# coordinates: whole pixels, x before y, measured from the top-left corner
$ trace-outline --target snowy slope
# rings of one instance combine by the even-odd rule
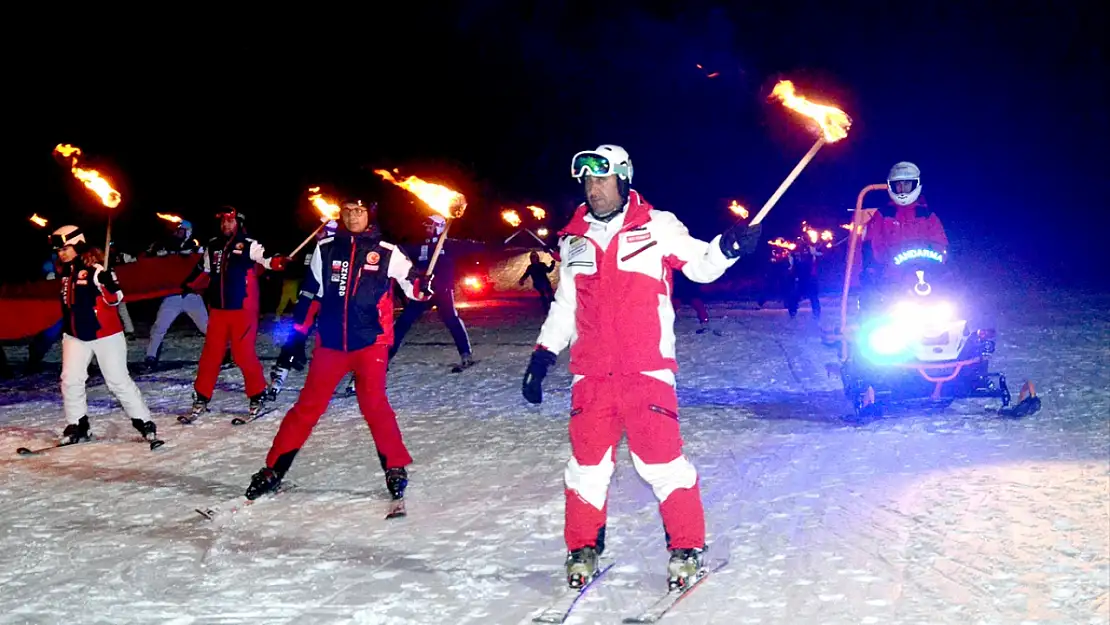
[[[562,573],[562,467],[569,453],[565,430],[570,395],[564,357],[546,383],[546,402],[537,409],[519,398],[520,379],[541,318],[530,301],[463,309],[480,363],[461,375],[446,373],[457,357],[446,332],[432,314],[415,328],[390,373],[390,395],[412,454],[409,518],[383,521],[387,496],[370,440],[353,398],[335,400],[288,476],[301,488],[212,523],[191,511],[238,496],[263,461],[282,412],[237,429],[227,421],[247,408],[238,371],[224,371],[213,407],[219,409],[190,428],[176,425],[173,416],[189,408],[193,367],[138,378],[168,444],[156,453],[134,443],[97,443],[30,458],[15,457],[15,446],[46,443],[63,426],[55,378],[41,377],[36,388],[7,388],[0,401],[0,545],[0,623],[374,623],[462,624],[527,622],[559,586]],[[935,415],[913,410],[858,428],[838,419],[849,410],[836,379],[826,377],[824,364],[835,359],[804,312],[792,323],[782,311],[710,306],[722,336],[696,335],[690,309],[679,312],[680,399],[688,452],[701,474],[712,549],[731,552],[731,563],[676,608],[667,621],[695,624],[795,623],[1108,623],[1110,601],[1110,298],[1042,292],[1028,311],[1002,309],[998,366],[1017,384],[1033,377],[1046,407],[1026,421],[1006,421],[985,412],[988,401],[962,401]],[[666,557],[655,501],[622,452],[610,499],[609,550],[619,564],[575,612],[574,623],[618,623],[661,591]],[[102,436],[131,436],[130,425],[101,384],[89,390],[93,429]],[[163,359],[196,358],[199,338],[172,334]],[[283,400],[291,403],[304,373],[292,375]],[[271,359],[277,351],[265,336],[259,350]],[[142,340],[134,340],[131,360],[141,360]]]

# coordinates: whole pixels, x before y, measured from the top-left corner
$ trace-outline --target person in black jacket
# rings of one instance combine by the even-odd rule
[[[407,481],[406,466],[412,462],[386,394],[386,375],[389,349],[393,341],[393,282],[399,283],[407,297],[417,300],[425,299],[431,294],[411,262],[397,246],[382,240],[380,231],[370,223],[376,204],[364,205],[360,200],[347,200],[341,206],[342,228],[332,237],[323,238],[317,245],[301,293],[312,295],[312,311],[297,310],[300,315],[316,315],[317,341],[304,386],[295,404],[284,417],[266,459],[266,466],[254,475],[246,492],[247,499],[254,499],[278,487],[300,449],[327,408],[337,386],[348,372],[355,372],[357,399],[374,441],[389,491],[395,500],[401,500]],[[296,328],[306,328],[304,316],[295,320]]]
[[[537,291],[540,297],[544,311],[548,311],[554,298],[554,290],[548,277],[549,273],[553,272],[556,266],[556,262],[553,258],[549,265],[541,262],[538,252],[533,251],[530,255],[530,263],[525,272],[518,281],[518,285],[523,285],[526,280],[531,278],[533,288]]]
[[[455,241],[449,238],[444,245],[434,270],[431,286],[435,292],[430,301],[408,300],[396,324],[394,342],[389,354],[391,360],[400,348],[405,336],[414,324],[430,306],[434,305],[441,319],[448,329],[461,358],[460,364],[455,367],[456,372],[474,365],[469,337],[466,329],[456,310],[454,298],[455,270]],[[442,216],[432,215],[425,222],[426,238],[421,244],[413,259],[415,265],[422,273],[426,271],[439,240],[446,228],[446,221]]]

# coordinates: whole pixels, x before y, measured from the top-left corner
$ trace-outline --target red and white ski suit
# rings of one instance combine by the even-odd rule
[[[560,234],[560,279],[555,299],[536,343],[555,354],[570,346],[570,372],[574,374],[569,430],[573,456],[565,469],[566,516],[565,539],[569,550],[598,545],[606,520],[607,489],[615,466],[615,451],[625,431],[635,469],[651,486],[659,502],[669,549],[704,547],[705,525],[696,470],[682,453],[675,385],[675,346],[672,271],[679,270],[694,282],[711,283],[736,262],[722,255],[717,237],[710,244],[695,238],[672,213],[656,210],[633,189],[624,212],[607,223],[592,218],[585,204],[579,206],[569,225]]]

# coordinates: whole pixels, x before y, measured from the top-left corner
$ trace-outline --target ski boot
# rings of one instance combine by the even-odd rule
[[[210,399],[199,394],[194,391],[194,400],[189,414],[178,417],[179,422],[183,424],[189,424],[193,422],[203,414],[210,411],[208,404]]]
[[[698,549],[671,549],[668,565],[668,584],[670,590],[684,590],[696,581],[704,572],[703,559],[705,548]]]
[[[471,354],[468,353],[461,356],[461,360],[460,364],[456,365],[451,369],[452,373],[459,373],[469,368],[474,365],[476,361],[474,359]]]
[[[386,484],[391,496],[391,500],[385,517],[387,520],[406,516],[406,512],[404,496],[404,491],[408,483],[406,468],[392,468],[386,469],[385,474]]]
[[[351,397],[356,395],[356,379],[353,373],[345,387],[344,393],[344,397]]]
[[[142,363],[136,365],[136,370],[139,375],[143,375],[151,373],[157,369],[158,363],[158,358],[152,357],[146,357]]]
[[[236,426],[245,424],[269,413],[272,410],[267,405],[264,392],[250,397],[250,401],[247,418],[236,417],[232,419],[231,423]]]
[[[253,500],[258,498],[263,495],[273,493],[280,487],[282,480],[282,476],[269,467],[265,467],[252,476],[250,484],[245,493],[245,497],[249,500]]]
[[[271,372],[271,382],[264,396],[265,401],[270,402],[276,401],[279,394],[282,390],[286,379],[290,371],[289,368],[279,366],[274,368]]]
[[[599,552],[593,547],[584,547],[571,551],[568,555],[566,560],[567,582],[570,588],[580,589],[590,582],[597,574]]]
[[[151,451],[164,445],[164,441],[158,439],[156,424],[152,421],[145,421],[135,418],[130,419],[134,428],[140,432],[142,436],[149,444]]]
[[[60,444],[64,445],[75,444],[90,440],[90,425],[87,416],[82,416],[76,424],[71,423],[66,426],[63,432]]]
[[[390,468],[385,470],[385,474],[386,486],[393,500],[397,500],[402,499],[408,482],[407,477],[407,469],[403,468]]]

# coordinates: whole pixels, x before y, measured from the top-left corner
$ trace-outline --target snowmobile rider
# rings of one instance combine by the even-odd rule
[[[140,371],[149,372],[156,368],[160,356],[161,346],[165,336],[175,320],[182,314],[187,314],[201,333],[206,335],[208,324],[208,310],[201,295],[193,291],[188,284],[182,284],[182,293],[165,297],[159,307],[155,321],[150,332],[150,337],[144,362],[140,367]],[[148,254],[156,256],[165,256],[171,254],[191,255],[195,254],[199,265],[205,252],[197,240],[192,237],[192,223],[183,219],[177,226],[171,239],[163,243],[156,243],[148,250]]]
[[[597,149],[580,152],[572,159],[571,176],[583,185],[586,197],[560,235],[560,277],[556,295],[523,378],[522,393],[531,404],[542,402],[542,382],[558,353],[569,347],[573,378],[569,427],[572,454],[565,471],[565,527],[567,583],[572,587],[582,587],[596,574],[598,557],[604,548],[608,488],[614,468],[616,450],[625,431],[636,471],[651,485],[660,505],[670,558],[667,570],[671,588],[686,587],[703,566],[705,523],[696,470],[683,454],[677,411],[675,346],[672,271],[680,271],[695,282],[707,283],[717,279],[742,256],[755,250],[762,228],[738,224],[708,243],[692,237],[673,213],[654,209],[631,185],[634,168],[627,152],[617,145],[601,145]]]
[[[316,311],[317,341],[304,386],[295,404],[284,417],[266,459],[266,466],[254,475],[246,492],[247,499],[254,499],[277,488],[318,421],[326,410],[337,386],[346,374],[354,371],[359,407],[370,429],[389,492],[395,500],[402,499],[407,482],[406,466],[412,462],[386,393],[386,377],[389,349],[393,342],[393,281],[397,281],[408,298],[425,300],[431,293],[412,263],[397,246],[382,240],[380,232],[372,223],[377,206],[352,199],[342,202],[340,215],[343,225],[334,236],[321,239],[313,254],[302,292],[312,294]]]
[[[190,415],[181,419],[185,422],[191,422],[207,411],[229,343],[233,360],[243,373],[246,393],[250,401],[250,416],[256,416],[262,409],[267,382],[255,348],[259,317],[259,267],[281,272],[287,264],[287,258],[280,256],[266,257],[264,247],[246,234],[244,214],[232,206],[224,206],[216,215],[220,222],[221,234],[209,240],[198,277],[187,284],[194,292],[209,284],[206,297],[210,310],[209,324],[194,385],[194,400]]]
[[[896,255],[912,246],[921,246],[943,254],[947,251],[948,241],[943,224],[937,215],[930,210],[921,194],[921,176],[919,168],[911,162],[899,162],[893,166],[888,175],[888,193],[891,199],[890,209],[881,212],[868,223],[865,240],[870,244],[864,247],[864,261],[865,271],[870,268],[873,273],[881,273]]]
[[[123,300],[123,293],[118,284],[115,273],[104,269],[102,252],[87,245],[83,232],[76,226],[68,225],[56,229],[50,237],[60,263],[60,293],[63,316],[61,391],[63,396],[63,408],[67,423],[62,438],[62,444],[73,444],[90,439],[90,425],[87,415],[86,383],[90,363],[95,356],[107,387],[119,401],[133,425],[153,447],[162,445],[156,436],[156,426],[138,387],[131,378],[127,366],[127,348],[122,322],[116,308]]]

